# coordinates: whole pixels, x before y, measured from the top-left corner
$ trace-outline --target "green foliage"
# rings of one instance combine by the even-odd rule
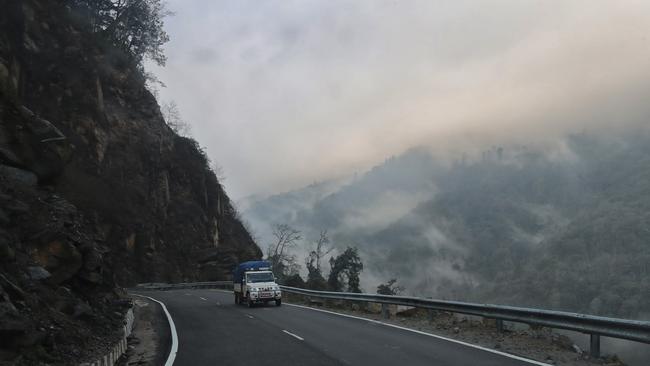
[[[394,279],[390,279],[387,283],[381,284],[377,287],[377,294],[388,295],[398,295],[402,293],[403,290],[404,292],[404,287],[397,285],[397,279],[393,278]]]
[[[356,247],[348,247],[340,256],[330,258],[330,264],[331,268],[328,280],[328,286],[333,291],[344,291],[346,282],[347,282],[347,291],[359,293],[361,292],[359,275],[363,269],[363,264],[358,254],[358,251]]]
[[[324,291],[328,290],[328,287],[326,279],[322,276],[314,276],[310,274],[306,283],[306,288],[318,291]]]
[[[163,19],[170,14],[165,8],[164,3],[160,0],[70,0],[75,9],[83,17],[88,20],[93,31],[111,44],[130,56],[131,60],[142,69],[144,59],[148,58],[160,65],[164,65],[166,60],[162,47],[165,43],[169,41],[169,37],[163,28],[164,24]]]
[[[319,269],[317,269],[310,261],[307,264],[308,275],[306,283],[306,287],[313,290],[327,290],[327,282]]]

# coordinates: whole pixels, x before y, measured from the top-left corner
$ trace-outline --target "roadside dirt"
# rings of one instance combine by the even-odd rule
[[[554,365],[569,366],[626,366],[616,355],[604,355],[597,359],[590,358],[587,350],[581,350],[569,337],[557,333],[547,328],[533,328],[506,322],[504,332],[497,332],[495,320],[483,320],[479,317],[463,316],[442,312],[432,312],[422,309],[410,309],[398,312],[394,306],[391,310],[391,319],[383,319],[380,313],[381,307],[377,304],[367,304],[363,307],[355,303],[352,307],[332,302],[309,302],[298,296],[289,295],[287,300],[292,303],[308,306],[315,308],[376,320],[395,325],[425,332],[480,346],[502,352]]]
[[[142,297],[136,296],[132,296],[134,304],[134,317],[135,315],[134,327],[131,335],[128,339],[128,349],[125,357],[123,357],[117,365],[124,366],[130,365],[147,366],[155,366],[164,365],[169,353],[171,345],[171,337],[168,322],[165,314],[161,307],[158,303]]]

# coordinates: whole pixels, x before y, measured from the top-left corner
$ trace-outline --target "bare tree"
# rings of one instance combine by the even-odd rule
[[[160,109],[164,119],[168,126],[176,133],[181,136],[187,137],[191,137],[191,126],[186,121],[182,119],[180,112],[177,105],[174,101],[171,101],[166,103],[162,103]]]
[[[297,230],[286,224],[276,224],[273,231],[273,235],[276,239],[276,242],[272,245],[273,249],[273,255],[277,257],[282,258],[288,248],[295,247],[298,241],[302,240],[301,232]]]
[[[226,179],[225,173],[223,167],[219,164],[217,162],[213,162],[212,167],[212,169],[216,176],[218,181],[222,184]]]
[[[321,266],[321,260],[328,254],[332,252],[333,248],[327,248],[329,241],[327,234],[327,230],[321,230],[318,240],[314,243],[316,247],[309,254],[305,260],[305,263],[308,271],[307,286],[308,288],[316,290],[325,290],[327,286],[327,283],[322,273]]]
[[[273,235],[277,240],[268,247],[267,258],[271,263],[275,274],[281,281],[293,274],[298,274],[300,267],[296,262],[296,256],[290,254],[289,250],[297,245],[300,240],[302,240],[301,232],[286,224],[278,224],[274,226]]]
[[[321,260],[327,255],[333,251],[334,247],[326,248],[330,241],[327,234],[327,230],[321,230],[320,232],[319,239],[315,243],[315,250],[311,251],[309,256],[313,259],[313,263],[315,263],[315,267],[318,272],[321,273]]]

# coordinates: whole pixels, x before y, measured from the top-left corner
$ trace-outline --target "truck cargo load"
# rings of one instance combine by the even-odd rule
[[[238,264],[235,268],[233,272],[233,282],[237,283],[241,283],[243,279],[245,272],[250,271],[257,271],[264,270],[269,271],[271,270],[271,266],[270,262],[262,260],[256,261],[249,261]]]

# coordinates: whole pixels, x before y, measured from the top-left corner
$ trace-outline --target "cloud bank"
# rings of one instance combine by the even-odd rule
[[[271,193],[299,187],[318,180],[355,173],[418,144],[457,150],[470,146],[498,143],[504,140],[520,143],[550,139],[568,132],[587,130],[608,131],[632,125],[647,124],[650,87],[650,1],[534,1],[506,0],[486,2],[466,1],[320,1],[172,0],[168,6],[177,14],[167,20],[167,29],[173,40],[167,45],[167,68],[148,67],[168,86],[160,91],[162,101],[176,100],[183,115],[191,124],[196,138],[225,170],[227,191],[236,198],[255,193]]]

